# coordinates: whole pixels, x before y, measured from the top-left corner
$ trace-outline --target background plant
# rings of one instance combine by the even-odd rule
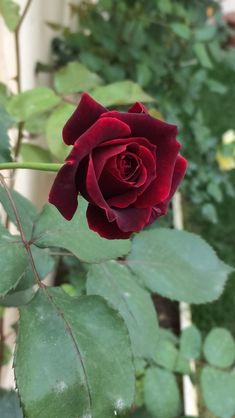
[[[0,253],[2,275],[0,293],[1,306],[18,306],[21,316],[14,364],[19,397],[26,416],[43,418],[84,416],[105,417],[127,414],[134,417],[173,417],[182,415],[181,376],[187,374],[200,385],[203,402],[215,416],[233,416],[235,412],[231,395],[234,385],[232,371],[235,354],[233,337],[226,330],[216,329],[208,335],[202,345],[200,331],[194,327],[184,331],[179,338],[170,332],[159,327],[152,295],[156,293],[171,299],[199,304],[209,302],[218,298],[232,269],[218,258],[212,249],[204,240],[193,234],[161,227],[160,223],[126,241],[107,242],[88,230],[85,217],[86,202],[82,201],[75,219],[68,223],[47,203],[40,214],[32,203],[16,192],[9,190],[3,178],[0,199],[6,214],[19,230],[12,236],[2,223]],[[162,67],[170,67],[172,72],[168,85],[164,80],[167,75],[162,75],[162,88],[160,92],[160,78],[153,84],[154,72],[148,83],[137,78],[137,56],[149,43],[133,49],[136,67],[127,62],[131,39],[138,43],[134,36],[136,25],[119,54],[125,53],[119,65],[124,71],[119,77],[115,62],[102,57],[103,67],[94,69],[80,47],[70,63],[70,55],[54,73],[52,88],[40,87],[14,95],[2,84],[0,89],[1,111],[1,168],[14,167],[15,155],[19,152],[21,160],[17,166],[51,170],[56,170],[67,154],[60,138],[62,126],[73,111],[82,91],[86,90],[105,105],[125,108],[137,99],[150,105],[154,114],[160,109],[163,114],[180,124],[182,132],[187,134],[192,118],[181,101],[178,107],[179,97],[188,97],[183,81],[201,66],[198,51],[193,53],[198,61],[185,67],[177,63],[182,78],[177,89],[169,58],[163,60]],[[159,24],[155,14],[148,16],[144,32],[159,26],[159,33],[165,28],[162,39],[171,32],[172,42],[180,44],[173,61],[185,47],[189,56],[189,45],[198,23],[186,19],[182,6],[177,9],[179,23],[172,19],[175,8],[170,2],[159,2],[155,8],[164,24]],[[81,9],[73,8],[74,13],[83,12],[81,23],[82,32],[74,35],[63,29],[66,41],[74,40],[74,48],[80,36],[92,56],[91,38],[85,35],[90,16],[92,28],[103,32],[104,28],[98,20],[96,26],[93,20],[100,18],[100,6],[104,23],[118,27],[104,12],[117,8],[115,16],[122,18],[131,5],[137,22],[142,22],[138,13],[144,13],[142,2],[100,3],[97,9],[82,2]],[[23,417],[15,393],[2,392],[0,398],[0,412]],[[16,127],[19,133],[17,151],[9,148],[8,127]],[[57,273],[57,287],[46,288],[41,281],[56,268]],[[42,133],[47,137],[48,150],[34,144],[34,139]],[[9,350],[1,337],[1,364],[9,360]],[[106,51],[104,38],[114,46],[117,39],[108,38],[107,34],[98,38],[102,45],[102,51]],[[1,4],[1,11],[8,23],[13,10]],[[193,375],[188,362],[196,358],[198,374]],[[204,80],[199,90],[207,84],[209,69],[204,65]],[[207,51],[208,46],[204,39],[198,48]],[[194,110],[201,104],[192,98]],[[15,18],[19,19],[18,8],[13,8]],[[201,133],[207,144],[205,128]],[[143,67],[138,76],[147,73]],[[150,24],[149,16],[158,23]],[[190,200],[194,189],[192,185],[189,195]],[[195,137],[194,149],[199,150]],[[213,397],[207,392],[213,387]],[[210,158],[206,150],[203,158]],[[119,23],[119,36],[123,35]],[[220,179],[224,176],[216,170]],[[170,220],[164,226],[172,226]],[[190,38],[186,29],[189,24]],[[138,40],[144,39],[139,32]],[[221,348],[220,341],[226,341]]]
[[[235,54],[232,49],[226,50],[226,44],[230,31],[222,16],[219,4],[214,1],[192,2],[164,0],[160,1],[150,0],[147,5],[143,0],[135,1],[131,0],[116,2],[101,0],[96,4],[83,0],[79,6],[71,6],[73,14],[78,17],[79,23],[77,32],[50,24],[62,34],[55,38],[52,45],[55,69],[72,61],[78,61],[100,75],[106,84],[126,79],[135,81],[156,99],[158,108],[166,120],[176,123],[179,127],[180,136],[186,140],[183,142],[184,150],[190,160],[189,169],[184,187],[189,200],[198,207],[204,217],[214,223],[218,221],[216,205],[222,201],[224,193],[234,196],[234,191],[229,175],[220,172],[215,157],[223,132],[234,127],[232,111],[234,99],[234,90],[231,86],[234,75]],[[102,91],[98,89],[97,93],[99,98],[103,98]],[[221,113],[221,100],[226,107]],[[44,68],[39,65],[38,70]]]

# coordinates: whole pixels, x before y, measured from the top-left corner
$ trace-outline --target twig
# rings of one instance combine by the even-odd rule
[[[27,13],[32,2],[32,0],[28,0],[24,9],[14,33],[15,35],[16,60],[16,70],[17,74],[16,78],[17,82],[17,89],[18,93],[20,93],[22,89],[21,82],[21,70],[20,49],[20,42],[19,38],[20,32],[21,27]],[[17,142],[15,148],[14,157],[17,158],[22,140],[23,136],[23,129],[24,123],[20,122],[18,126],[18,135]]]
[[[15,31],[19,31],[23,21],[25,17],[32,2],[32,0],[28,0],[19,20],[18,24],[15,30]]]

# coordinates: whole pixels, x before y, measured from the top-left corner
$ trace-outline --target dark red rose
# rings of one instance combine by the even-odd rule
[[[170,200],[184,176],[187,164],[185,159],[179,155],[180,145],[176,139],[177,130],[176,126],[165,123],[150,116],[146,108],[139,102],[133,105],[127,112],[109,111],[91,98],[88,94],[84,93],[77,108],[64,127],[63,132],[64,142],[68,145],[73,145],[73,148],[57,175],[49,196],[50,203],[54,204],[67,220],[71,220],[77,208],[77,201],[79,192],[88,202],[87,218],[90,229],[109,239],[126,239],[133,233],[141,230],[160,216],[166,214]]]

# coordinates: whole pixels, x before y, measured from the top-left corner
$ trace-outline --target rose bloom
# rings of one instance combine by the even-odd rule
[[[73,148],[57,175],[49,195],[49,202],[53,204],[67,220],[71,220],[77,209],[79,192],[89,202],[86,214],[89,228],[108,239],[124,239],[139,231],[167,212],[169,203],[185,173],[187,164],[185,159],[179,154],[180,146],[176,139],[177,127],[151,117],[144,105],[139,102],[135,103],[127,112],[109,111],[91,98],[88,94],[84,93],[77,108],[63,128],[63,140],[68,145],[73,145]]]

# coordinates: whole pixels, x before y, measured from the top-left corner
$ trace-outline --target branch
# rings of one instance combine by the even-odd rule
[[[19,32],[21,26],[27,13],[30,6],[32,2],[32,0],[28,0],[22,14],[20,18],[17,26],[15,30],[17,32]]]
[[[18,93],[22,92],[21,91],[21,72],[20,51],[20,46],[19,35],[21,27],[27,13],[32,2],[32,0],[28,0],[24,9],[14,33],[15,35],[15,39],[16,65],[17,77],[16,75]],[[15,150],[15,159],[18,156],[22,139],[23,135],[23,124],[24,123],[20,122],[18,128],[18,136],[16,145]]]

